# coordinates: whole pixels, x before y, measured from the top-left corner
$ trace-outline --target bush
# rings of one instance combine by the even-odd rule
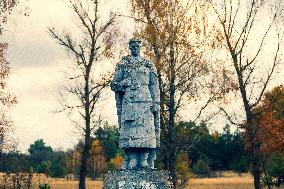
[[[271,159],[268,164],[268,171],[271,176],[276,177],[284,177],[284,159],[283,155],[279,154],[275,154],[277,155],[274,155]]]
[[[271,186],[272,186],[276,183],[272,180],[274,179],[269,175],[265,174],[266,175],[261,176],[261,182],[265,185],[269,187],[267,188],[271,188]]]
[[[198,175],[204,177],[210,177],[210,170],[209,166],[207,162],[201,159],[199,159],[196,164],[193,165],[193,172]]]
[[[188,159],[188,155],[185,153],[181,153],[183,154],[178,154],[176,162],[176,174],[180,185],[182,186],[186,184],[190,177],[189,167],[190,163]]]
[[[250,165],[248,158],[244,157],[239,158],[241,159],[234,159],[233,162],[231,162],[229,166],[230,168],[231,169],[236,172],[241,173],[248,172]]]
[[[282,185],[284,178],[284,158],[282,154],[274,154],[268,161],[265,166],[266,173],[264,178],[261,180],[267,185],[273,185],[280,186],[281,183]]]
[[[124,159],[122,155],[118,154],[117,154],[115,158],[111,159],[111,160],[109,164],[109,169],[112,170],[118,169],[122,167]]]
[[[48,184],[44,183],[45,184],[40,184],[39,187],[39,189],[50,189],[51,188]]]

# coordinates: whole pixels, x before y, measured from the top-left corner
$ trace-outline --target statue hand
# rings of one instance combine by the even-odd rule
[[[153,113],[157,113],[158,112],[160,107],[159,108],[159,104],[154,104],[150,107],[152,112]]]

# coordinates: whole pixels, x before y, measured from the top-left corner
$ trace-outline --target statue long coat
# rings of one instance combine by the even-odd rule
[[[119,140],[119,146],[122,148],[156,148],[159,144],[160,135],[159,130],[159,122],[158,117],[155,117],[155,122],[151,108],[152,104],[159,108],[159,89],[157,79],[157,73],[154,63],[142,58],[135,59],[130,56],[126,56],[117,64],[113,80],[111,84],[111,89],[115,92],[116,100],[116,104],[119,123],[119,131],[120,135]]]

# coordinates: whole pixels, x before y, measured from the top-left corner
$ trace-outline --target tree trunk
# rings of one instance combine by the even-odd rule
[[[253,157],[254,159],[252,167],[253,180],[254,184],[254,188],[257,189],[261,189],[260,179],[261,173],[259,161],[259,158],[257,157]]]
[[[154,50],[155,58],[155,63],[157,70],[159,86],[160,96],[160,127],[161,131],[160,136],[160,148],[162,156],[162,161],[165,167],[165,168],[169,170],[169,161],[168,152],[167,152],[169,147],[168,138],[167,124],[166,122],[167,120],[165,107],[166,99],[164,90],[163,86],[163,82],[161,74],[161,54],[159,50],[157,37],[155,37],[155,39],[153,43],[152,44]],[[151,22],[149,16],[147,18],[149,22],[150,24]]]
[[[169,147],[168,166],[172,179],[174,187],[175,189],[176,187],[176,183],[177,179],[176,172],[176,154],[174,136],[174,132],[175,114],[174,97],[174,93],[175,93],[173,84],[171,84],[170,91],[171,91],[170,94],[169,118],[168,129],[168,143]]]
[[[252,172],[254,179],[254,185],[255,189],[261,189],[260,177],[261,175],[261,165],[260,161],[261,161],[260,157],[260,153],[258,144],[256,144],[256,130],[255,126],[253,122],[253,114],[250,108],[249,107],[248,103],[244,103],[246,112],[248,128],[249,144],[250,142],[251,147],[250,152],[251,150],[252,164]]]
[[[89,87],[89,80],[90,68],[89,65],[86,69],[85,86],[84,90],[85,99],[85,103],[84,107],[85,111],[85,132],[84,145],[81,160],[80,172],[79,183],[79,189],[86,189],[86,182],[87,170],[87,166],[89,155],[90,147],[91,143],[91,139],[90,135],[91,129],[90,121],[91,117],[90,112],[90,101],[89,94],[90,96]]]
[[[261,189],[260,179],[261,173],[260,164],[259,147],[256,143],[256,133],[257,135],[256,128],[254,122],[254,117],[251,106],[250,107],[249,101],[247,95],[246,87],[244,83],[243,72],[239,67],[238,64],[237,53],[236,55],[234,51],[230,50],[231,52],[232,59],[234,63],[235,70],[237,74],[238,77],[239,87],[243,103],[246,115],[248,138],[249,142],[251,146],[250,153],[251,153],[252,163],[252,172],[254,179],[254,185],[255,189]]]
[[[260,177],[261,173],[259,169],[259,166],[255,165],[253,165],[253,170],[254,184],[254,188],[257,189],[261,189]]]
[[[89,135],[88,137],[86,132],[85,141],[85,142],[82,154],[81,161],[80,169],[79,182],[79,189],[86,189],[86,183],[87,169],[87,165],[89,153],[90,145],[90,137]]]
[[[173,39],[171,39],[170,46],[170,65],[169,70],[170,68],[170,87],[169,106],[169,113],[168,130],[168,134],[169,154],[169,168],[172,179],[173,185],[175,189],[176,187],[177,180],[176,171],[176,148],[174,138],[174,134],[175,114],[175,69],[175,65],[174,48]]]
[[[256,144],[256,130],[255,126],[253,122],[253,114],[250,108],[249,107],[248,103],[244,103],[246,112],[247,122],[249,141],[249,142],[251,146],[250,152],[251,150],[252,166],[252,172],[254,179],[254,185],[255,189],[261,189],[260,177],[261,175],[261,165],[260,161],[261,161],[260,157],[260,153],[258,144]]]
[[[248,130],[249,142],[251,146],[250,152],[251,150],[252,164],[252,171],[254,183],[254,188],[257,189],[261,189],[260,179],[261,173],[261,168],[259,147],[256,143],[256,130],[255,126],[253,122],[253,114],[249,108],[248,104],[245,103],[246,114],[247,116]]]

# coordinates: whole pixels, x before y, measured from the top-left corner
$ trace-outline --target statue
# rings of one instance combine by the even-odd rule
[[[117,64],[113,80],[111,84],[111,88],[115,93],[116,104],[118,117],[120,138],[119,136],[119,145],[125,152],[125,158],[123,168],[126,169],[134,169],[143,168],[154,169],[154,161],[156,158],[156,149],[160,147],[160,142],[159,111],[159,104],[160,96],[156,69],[154,63],[144,58],[140,57],[141,40],[134,38],[129,41],[130,55],[122,57],[122,60]]]

